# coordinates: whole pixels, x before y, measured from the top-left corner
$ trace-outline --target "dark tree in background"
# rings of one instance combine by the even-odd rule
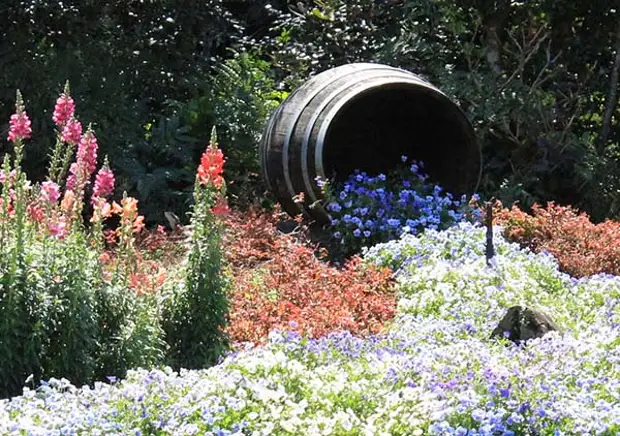
[[[353,61],[375,61],[403,67],[425,76],[460,103],[476,127],[484,157],[481,192],[501,199],[506,203],[518,201],[527,208],[533,203],[551,200],[571,204],[590,212],[596,220],[620,215],[620,154],[618,130],[617,79],[620,64],[617,60],[620,4],[615,10],[608,1],[578,2],[563,0],[539,0],[519,2],[507,0],[417,0],[336,1],[298,2],[279,15],[269,36],[248,43],[269,58],[279,79],[284,83],[297,83],[309,75],[330,67]]]
[[[5,132],[13,104],[15,88],[21,89],[33,122],[33,138],[26,147],[26,163],[32,176],[39,179],[44,176],[48,152],[54,140],[51,116],[54,103],[66,80],[70,81],[79,116],[83,123],[92,122],[100,143],[100,155],[108,154],[113,168],[120,174],[121,188],[138,193],[145,213],[154,215],[163,208],[173,210],[186,207],[199,154],[209,140],[188,137],[179,117],[170,107],[170,101],[187,101],[201,94],[213,63],[213,58],[224,53],[230,42],[241,30],[220,0],[200,1],[116,1],[100,0],[46,1],[22,1],[2,0],[0,8],[0,96],[0,131]],[[8,145],[0,140],[3,152]]]
[[[620,158],[618,120],[618,71],[620,67],[620,9],[608,1],[536,0],[529,1],[493,0],[345,0],[300,1],[268,0],[37,1],[0,0],[0,131],[5,131],[16,88],[21,88],[34,123],[34,138],[26,147],[28,172],[38,180],[43,178],[52,138],[51,109],[65,81],[69,78],[81,121],[93,123],[100,141],[101,155],[108,154],[123,189],[138,197],[149,222],[163,222],[162,210],[170,210],[182,217],[190,204],[194,170],[213,125],[217,125],[222,149],[229,158],[226,168],[232,202],[243,205],[263,196],[258,173],[257,143],[266,118],[288,92],[311,75],[330,67],[357,61],[383,62],[422,74],[460,103],[476,127],[484,158],[481,193],[528,207],[535,201],[557,200],[587,210],[596,220],[620,215]],[[0,155],[8,144],[0,139]]]

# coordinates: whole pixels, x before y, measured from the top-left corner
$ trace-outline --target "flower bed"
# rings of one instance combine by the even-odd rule
[[[456,200],[451,193],[446,193],[442,187],[428,181],[429,176],[423,172],[424,163],[414,160],[408,161],[407,156],[401,156],[402,165],[393,169],[387,174],[380,174],[373,176],[358,170],[351,174],[345,182],[333,185],[327,181],[317,179],[318,184],[324,194],[327,211],[330,215],[334,241],[345,255],[359,253],[363,248],[394,239],[406,234],[416,234],[427,229],[445,229],[471,215],[466,195]],[[474,194],[472,201],[477,200],[478,196]]]
[[[0,433],[21,432],[32,434],[72,431],[88,434],[255,434],[405,435],[440,434],[470,435],[583,434],[616,435],[620,430],[620,277],[605,275],[576,279],[559,272],[557,262],[549,255],[533,253],[506,242],[498,229],[495,236],[497,253],[492,269],[484,264],[484,230],[465,223],[442,232],[430,231],[371,248],[367,260],[394,268],[399,285],[398,315],[386,335],[358,339],[345,332],[318,339],[303,339],[293,333],[272,333],[268,345],[228,356],[220,365],[203,371],[131,370],[125,380],[108,384],[98,383],[92,388],[76,388],[58,379],[0,405]],[[507,308],[518,303],[545,310],[563,330],[521,345],[488,337]]]

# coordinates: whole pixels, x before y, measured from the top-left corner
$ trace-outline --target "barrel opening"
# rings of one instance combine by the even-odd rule
[[[373,175],[385,173],[402,164],[401,156],[424,162],[426,171],[433,182],[439,183],[452,192],[463,193],[473,188],[478,177],[474,137],[465,115],[444,95],[424,87],[399,84],[373,88],[355,96],[342,107],[330,124],[323,146],[323,171],[326,177],[343,182],[356,168]]]

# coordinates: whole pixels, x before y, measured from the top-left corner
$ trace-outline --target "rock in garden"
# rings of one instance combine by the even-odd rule
[[[504,336],[516,343],[543,336],[550,331],[558,331],[559,329],[550,316],[540,311],[535,310],[518,306],[514,306],[509,308],[506,314],[491,334],[491,338],[500,337]]]
[[[285,234],[290,234],[296,232],[299,228],[299,224],[297,221],[293,220],[288,220],[280,222],[277,225],[277,230],[282,233]]]

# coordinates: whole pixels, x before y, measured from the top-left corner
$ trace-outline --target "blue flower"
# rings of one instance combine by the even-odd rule
[[[340,212],[341,210],[341,205],[335,202],[332,202],[327,205],[328,210],[335,212]]]
[[[417,220],[407,219],[406,221],[406,225],[410,227],[410,228],[414,228],[418,226],[419,222]]]
[[[353,235],[356,237],[360,237],[361,236],[361,232],[359,228],[357,228],[353,231]]]
[[[471,416],[475,421],[481,422],[485,419],[486,415],[485,411],[481,409],[476,409],[472,411]]]
[[[397,227],[401,225],[401,221],[399,219],[393,218],[391,218],[387,220],[388,225],[392,227]]]

